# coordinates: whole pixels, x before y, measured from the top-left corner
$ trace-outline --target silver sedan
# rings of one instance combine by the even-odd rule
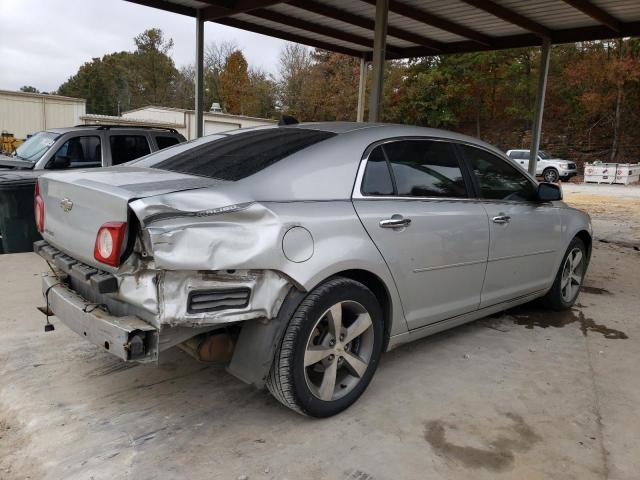
[[[90,171],[52,172],[40,178],[36,194],[36,221],[43,238],[34,249],[52,265],[54,272],[42,278],[48,312],[93,343],[126,361],[156,362],[164,350],[177,345],[200,360],[224,362],[233,375],[260,388],[267,387],[280,402],[298,412],[317,417],[334,415],[354,403],[370,383],[382,353],[399,345],[538,298],[554,309],[570,308],[576,300],[590,259],[592,234],[589,216],[562,203],[560,186],[538,182],[496,148],[478,140],[451,132],[407,126],[337,122],[266,127],[231,131],[172,147],[122,166]]]

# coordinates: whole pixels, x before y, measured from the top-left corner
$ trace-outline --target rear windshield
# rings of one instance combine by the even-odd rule
[[[269,128],[216,137],[212,140],[200,139],[187,149],[183,147],[189,144],[182,144],[182,148],[174,155],[152,155],[138,162],[133,162],[129,164],[230,181],[240,180],[256,173],[301,150],[336,135],[335,133],[297,128]]]

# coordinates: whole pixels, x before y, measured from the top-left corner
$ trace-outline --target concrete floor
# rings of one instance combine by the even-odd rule
[[[59,324],[53,333],[43,333],[43,316],[34,309],[41,304],[39,273],[46,265],[33,254],[0,255],[0,479],[177,479],[188,478],[227,479],[391,479],[637,479],[640,475],[640,275],[640,254],[629,245],[597,242],[592,263],[578,306],[571,312],[551,313],[527,305],[501,316],[485,319],[400,348],[384,356],[371,386],[354,407],[331,419],[317,420],[301,417],[281,406],[266,393],[249,388],[220,369],[204,366],[175,350],[161,367],[126,365],[89,344]],[[605,223],[599,237],[614,236]]]

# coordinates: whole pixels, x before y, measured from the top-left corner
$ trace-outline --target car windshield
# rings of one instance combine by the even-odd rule
[[[136,166],[154,168],[230,181],[237,181],[252,175],[309,146],[335,136],[335,134],[330,132],[298,128],[270,128],[250,130],[232,134],[221,134],[171,147],[127,164]]]
[[[15,156],[20,159],[36,163],[52,145],[59,136],[57,133],[43,131],[37,133],[28,139],[16,149]]]
[[[551,159],[552,157],[547,152],[540,150],[539,150],[538,154],[541,159]]]

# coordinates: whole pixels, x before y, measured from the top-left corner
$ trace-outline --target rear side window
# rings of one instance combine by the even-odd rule
[[[110,138],[112,165],[118,165],[144,156],[150,153],[150,148],[146,137],[142,135],[112,135]]]
[[[297,128],[272,128],[261,130],[253,130],[225,136],[200,144],[157,162],[145,162],[144,166],[229,181],[237,181],[256,173],[301,150],[336,135],[335,133]]]
[[[165,136],[156,136],[155,139],[159,150],[175,145],[179,143],[180,143],[179,139],[175,137]]]
[[[396,187],[397,195],[415,197],[444,197],[463,198],[468,197],[463,175],[452,145],[446,142],[422,140],[408,140],[385,144],[383,148],[388,157]]]
[[[394,195],[394,189],[388,164],[382,146],[377,146],[371,153],[368,158],[365,172],[362,183],[362,192],[364,195],[381,196],[387,196]]]
[[[462,150],[469,161],[479,184],[481,198],[488,199],[515,201],[533,201],[536,196],[536,188],[528,178],[508,162],[484,150],[469,146],[461,145]]]

